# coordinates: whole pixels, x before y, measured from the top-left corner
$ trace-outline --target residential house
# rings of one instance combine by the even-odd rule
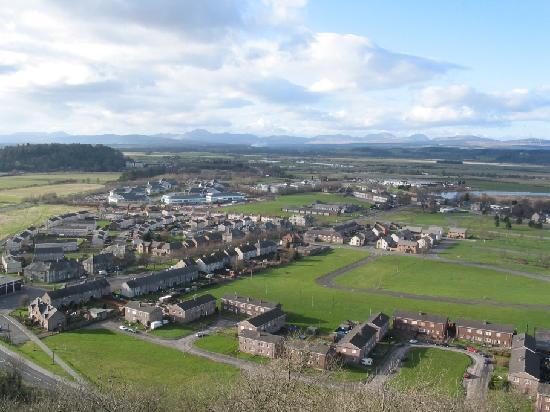
[[[547,355],[550,354],[550,329],[537,328],[535,332],[536,347],[537,351],[547,354]]]
[[[245,244],[237,247],[235,249],[238,255],[238,260],[242,261],[246,261],[251,259],[257,257],[257,250],[256,246],[249,244]]]
[[[43,295],[42,300],[54,307],[67,306],[74,304],[78,304],[86,302],[92,299],[98,299],[110,293],[110,286],[106,279],[102,278],[73,285],[51,291],[48,291]]]
[[[332,228],[330,229],[311,229],[307,231],[304,235],[304,240],[307,242],[312,243],[320,241],[329,243],[342,244],[344,243],[344,236],[339,232]]]
[[[63,330],[66,326],[67,322],[65,314],[53,306],[45,302],[40,297],[36,297],[28,306],[28,315],[31,320],[39,324],[40,326],[48,331],[58,331]]]
[[[228,256],[223,253],[219,252],[218,253],[214,253],[210,255],[204,255],[196,259],[196,264],[200,271],[208,273],[212,273],[216,270],[223,269],[225,265],[228,260]]]
[[[366,237],[363,233],[359,233],[353,236],[352,236],[349,242],[349,245],[354,246],[360,247],[365,245],[366,243]]]
[[[262,240],[264,241],[259,241],[255,244],[256,250],[256,256],[259,257],[266,256],[277,252],[278,247],[277,243],[274,242],[269,240]]]
[[[377,334],[378,330],[371,326],[366,321],[364,323],[357,325],[350,331],[346,334],[336,343],[335,348],[336,352],[341,355],[346,363],[359,364],[363,358],[367,357],[367,356],[377,343]]]
[[[451,227],[448,231],[447,236],[448,238],[455,239],[466,239],[467,237],[467,230],[468,229],[464,228]]]
[[[139,323],[147,327],[150,327],[151,323],[157,321],[162,321],[163,317],[163,313],[161,308],[151,304],[145,303],[138,301],[131,301],[126,304],[124,308],[124,312],[125,320],[131,323]]]
[[[397,251],[401,253],[416,254],[418,254],[419,250],[419,246],[417,241],[402,240],[400,239],[397,244]]]
[[[23,267],[22,266],[23,262],[23,258],[19,256],[15,256],[9,253],[3,254],[1,259],[3,268],[5,273],[19,273],[23,271]]]
[[[93,275],[102,272],[110,272],[114,268],[115,264],[115,256],[111,253],[101,253],[93,255],[82,262],[84,270],[87,274]]]
[[[458,319],[456,323],[456,337],[460,339],[468,340],[476,343],[506,348],[510,348],[512,345],[512,338],[515,333],[515,329],[513,325],[501,324],[495,324],[484,321],[462,319]]]
[[[537,396],[535,406],[535,412],[546,412],[550,411],[550,384],[546,383],[539,383],[537,392]]]
[[[247,329],[243,329],[238,335],[239,343],[239,352],[247,353],[258,356],[262,356],[270,358],[276,358],[283,352],[283,337],[260,331],[256,331]]]
[[[145,294],[186,284],[198,279],[198,271],[196,266],[188,266],[186,267],[159,271],[146,276],[131,279],[123,283],[121,287],[121,295],[131,298]]]
[[[312,343],[301,340],[294,340],[285,342],[285,350],[288,357],[293,361],[306,366],[316,369],[323,369],[321,370],[330,369],[335,363],[335,358],[336,352],[332,346],[320,343]]]
[[[449,324],[447,316],[430,315],[422,312],[416,312],[395,311],[393,321],[393,328],[397,331],[417,335],[422,335],[430,339],[441,340],[447,337]]]
[[[221,299],[221,306],[222,310],[231,312],[236,314],[240,314],[254,316],[264,313],[276,308],[280,308],[280,304],[278,304],[249,297],[243,296],[239,296],[236,294],[224,294]]]
[[[54,283],[63,282],[81,277],[83,272],[80,264],[78,261],[71,259],[63,259],[56,261],[39,261],[33,262],[27,266],[23,270],[25,278],[36,281],[48,283]]]
[[[369,317],[369,318],[366,322],[367,324],[376,330],[376,341],[379,342],[385,337],[389,330],[390,321],[390,317],[382,312],[378,312]]]
[[[286,319],[286,314],[278,307],[257,315],[253,316],[246,320],[239,322],[237,326],[239,333],[246,329],[254,331],[273,333],[278,331],[284,326]]]
[[[33,261],[54,261],[59,260],[64,258],[64,253],[63,248],[59,246],[49,247],[50,246],[43,247],[39,245],[35,245],[33,257]]]
[[[385,236],[387,237],[382,237],[376,241],[376,248],[378,249],[387,250],[391,250],[397,248],[397,244],[395,240],[390,236]]]
[[[191,322],[201,318],[209,316],[215,313],[216,309],[216,298],[209,294],[205,294],[195,298],[171,305],[168,305],[168,313],[172,320],[176,322],[185,323]]]
[[[182,242],[161,242],[153,241],[150,245],[150,253],[155,256],[168,256],[181,249],[182,249]]]
[[[513,388],[525,394],[536,397],[541,374],[541,360],[536,351],[534,339],[523,334],[513,336],[511,355],[509,363],[508,381]]]

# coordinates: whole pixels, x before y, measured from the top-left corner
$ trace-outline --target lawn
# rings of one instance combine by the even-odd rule
[[[67,184],[56,184],[43,186],[16,188],[14,189],[0,190],[0,202],[13,203],[19,203],[28,198],[36,198],[43,195],[53,193],[57,194],[58,197],[62,197],[70,195],[84,193],[101,189],[105,186],[101,185],[103,184],[73,183]]]
[[[550,291],[550,283],[490,270],[414,257],[396,256],[382,256],[362,267],[347,273],[335,279],[337,284],[353,287],[386,290],[423,295],[483,300],[489,300],[499,302],[534,304],[547,304]]]
[[[47,218],[59,214],[77,211],[82,209],[81,207],[77,207],[64,205],[39,205],[26,208],[16,208],[6,211],[0,213],[0,239],[18,232],[32,225],[41,225],[45,222]]]
[[[224,210],[247,214],[255,214],[277,216],[289,216],[293,213],[282,212],[282,208],[287,207],[300,207],[309,205],[315,201],[321,201],[325,203],[332,203],[355,204],[368,208],[370,205],[368,202],[362,201],[353,197],[336,194],[332,194],[317,192],[309,193],[276,196],[275,200],[262,201],[226,207]],[[343,216],[314,216],[315,219],[322,221],[328,221],[335,222],[339,220],[344,220],[358,214]]]
[[[194,391],[206,387],[218,387],[236,377],[239,371],[231,366],[210,361],[169,348],[144,341],[131,336],[105,330],[80,330],[46,337],[43,341],[77,371],[102,388],[107,388],[113,385],[126,385],[140,388],[147,387],[169,387],[175,391],[182,390]]]
[[[345,319],[360,320],[368,319],[370,313],[381,311],[391,315],[395,310],[422,311],[430,313],[447,315],[452,319],[463,318],[515,324],[519,331],[524,331],[528,323],[530,327],[550,327],[550,318],[547,311],[541,310],[501,307],[486,305],[463,305],[432,301],[425,301],[378,295],[374,293],[362,292],[353,292],[328,288],[318,285],[314,280],[320,276],[365,257],[367,253],[359,250],[337,249],[326,255],[307,257],[289,265],[271,269],[256,275],[238,280],[222,286],[214,286],[204,291],[219,297],[226,293],[236,293],[281,303],[287,315],[287,321],[302,327],[313,325],[321,328],[322,332],[330,332]]]
[[[440,255],[447,258],[492,265],[505,268],[548,275],[550,275],[550,256],[548,252],[550,248],[550,241],[532,238],[511,236],[507,237],[500,235],[495,235],[485,239],[464,242],[460,241],[440,252]]]
[[[151,335],[167,339],[178,339],[191,334],[206,327],[216,320],[217,316],[218,315],[214,315],[207,318],[199,320],[185,324],[177,323],[172,323],[165,325],[160,328],[152,330],[148,333]]]
[[[28,341],[20,345],[11,345],[0,340],[0,344],[4,345],[8,348],[41,367],[59,376],[72,380],[72,377],[62,368],[57,364],[52,362],[52,360],[35,342]]]
[[[230,328],[218,331],[213,334],[206,336],[195,341],[195,346],[206,351],[214,352],[247,360],[263,363],[267,362],[270,359],[262,357],[240,352],[238,348],[239,345],[236,328]]]
[[[401,367],[398,374],[392,379],[391,383],[400,390],[413,390],[415,389],[424,390],[428,388],[436,392],[446,395],[457,397],[464,395],[464,389],[462,385],[463,379],[463,375],[470,363],[470,359],[467,355],[433,348],[413,348],[407,354],[406,358]]]
[[[72,183],[101,184],[118,179],[121,173],[101,173],[53,173],[49,174],[41,173],[30,173],[13,176],[0,176],[0,190],[20,188],[26,187],[52,185],[71,181]]]

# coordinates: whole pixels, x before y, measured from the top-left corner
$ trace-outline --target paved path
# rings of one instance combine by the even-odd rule
[[[57,355],[54,356],[54,354],[51,349],[40,340],[36,335],[31,332],[23,325],[11,316],[5,314],[0,316],[1,317],[10,322],[13,327],[18,328],[22,332],[27,335],[28,338],[37,345],[51,358],[53,357],[54,361],[80,384],[85,385],[89,384],[77,373]]]

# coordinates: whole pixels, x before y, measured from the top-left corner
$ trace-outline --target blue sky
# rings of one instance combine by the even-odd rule
[[[198,128],[219,131],[296,135],[337,134],[361,135],[385,130],[399,135],[425,133],[431,136],[469,134],[507,138],[538,137],[547,138],[550,115],[550,54],[547,49],[550,38],[550,1],[444,1],[214,0],[146,1],[118,0],[23,0],[15,2],[0,0],[0,133],[31,131],[82,133],[179,133]]]

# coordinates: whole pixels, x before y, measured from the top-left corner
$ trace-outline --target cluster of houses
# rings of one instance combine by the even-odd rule
[[[358,205],[348,204],[335,203],[335,204],[316,201],[311,204],[312,205],[301,207],[291,207],[291,206],[282,208],[282,212],[292,213],[300,215],[307,215],[330,216],[336,216],[349,213],[357,212],[362,209]]]
[[[313,228],[306,231],[304,235],[304,240],[310,243],[321,242],[340,244],[346,244],[359,247],[371,244],[380,249],[415,254],[431,249],[443,238],[444,232],[441,227],[431,226],[427,228],[408,226],[402,227],[398,225],[377,222],[373,225],[360,225],[353,220],[330,228]],[[447,238],[454,239],[464,239],[468,237],[467,229],[461,228],[450,228],[447,232]]]

